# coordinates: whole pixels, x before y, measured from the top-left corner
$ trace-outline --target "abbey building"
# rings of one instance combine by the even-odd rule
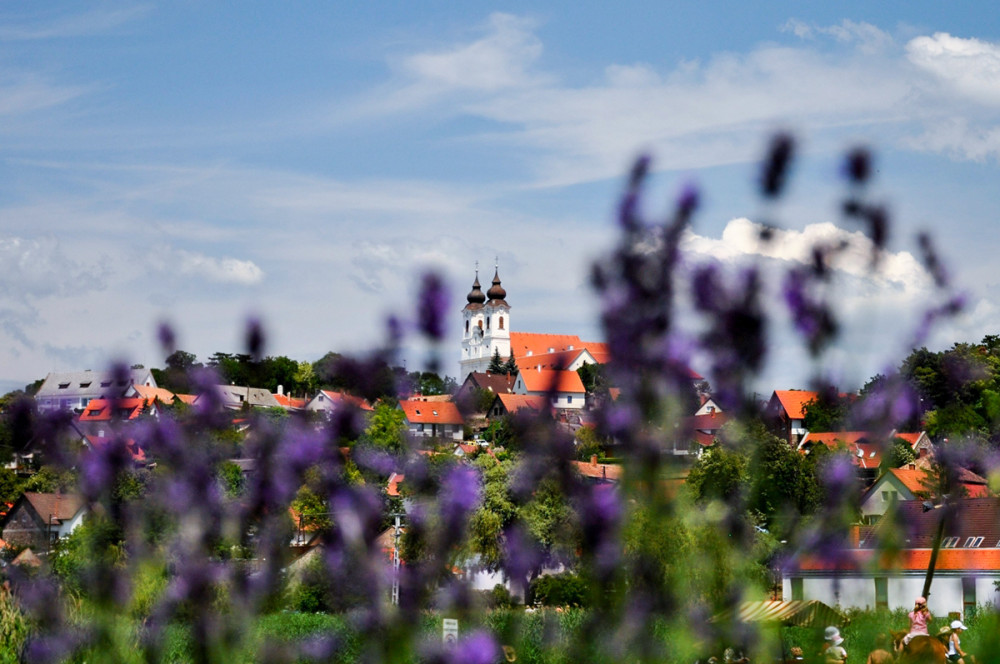
[[[460,374],[462,378],[473,372],[481,373],[486,371],[494,354],[498,353],[503,360],[507,360],[511,354],[510,329],[510,307],[506,300],[506,291],[502,288],[497,268],[491,286],[487,292],[483,293],[478,277],[478,270],[471,290],[467,297],[467,304],[462,310],[464,327],[461,347]]]

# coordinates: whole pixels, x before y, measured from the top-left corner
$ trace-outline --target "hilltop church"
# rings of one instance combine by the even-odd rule
[[[513,354],[519,370],[524,373],[529,368],[538,371],[557,369],[574,371],[585,363],[606,363],[608,354],[606,344],[595,342],[584,342],[576,335],[566,335],[512,332],[510,321],[510,306],[506,300],[507,293],[501,284],[497,266],[491,287],[483,294],[478,277],[478,269],[463,311],[463,329],[459,375],[463,379],[473,372],[480,373],[486,372],[492,358],[497,353],[504,362]]]

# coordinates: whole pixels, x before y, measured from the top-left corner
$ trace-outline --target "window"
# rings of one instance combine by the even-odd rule
[[[465,323],[465,333],[467,334],[469,331],[470,326],[469,324],[469,320],[466,320]]]
[[[570,395],[569,394],[566,398],[567,403],[572,403],[572,396]]]
[[[500,316],[499,319],[499,324],[498,326],[500,330],[504,329],[504,320],[503,316]]]
[[[969,614],[969,610],[974,608],[976,605],[976,579],[973,577],[963,577],[962,580],[963,604],[963,615],[967,617]]]
[[[803,578],[790,578],[791,594],[791,601],[800,601],[804,599],[803,584]]]
[[[968,537],[963,546],[967,548],[975,548],[979,546],[982,542],[984,538],[982,537]]]
[[[943,539],[942,544],[941,543],[942,548],[953,548],[957,546],[960,539],[959,537],[948,537]]]
[[[71,383],[67,382],[63,382],[65,383],[59,383],[58,385],[58,389],[67,389]]]
[[[105,380],[107,381],[101,381],[100,386],[103,388],[109,387],[111,385],[111,381],[109,380]]]
[[[888,598],[888,591],[887,578],[883,577],[879,578],[875,578],[875,609],[889,609]]]
[[[80,384],[80,388],[89,388],[91,384],[91,381],[86,381],[88,382],[81,382]]]

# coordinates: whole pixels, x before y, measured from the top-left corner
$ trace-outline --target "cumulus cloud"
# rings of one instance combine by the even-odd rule
[[[878,287],[908,294],[926,292],[933,284],[926,271],[913,255],[905,251],[894,252],[884,251],[880,254],[877,269],[872,269],[873,244],[869,238],[860,231],[848,231],[830,223],[811,224],[800,230],[788,229],[770,229],[771,238],[768,242],[761,239],[762,225],[745,218],[730,220],[719,239],[709,238],[687,231],[684,240],[684,248],[691,252],[724,260],[737,260],[750,257],[760,257],[809,265],[812,261],[812,248],[816,246],[837,247],[831,258],[830,268],[852,277],[867,280]]]
[[[220,283],[230,283],[240,285],[251,285],[261,282],[265,276],[263,270],[251,261],[226,257],[218,258],[181,250],[177,250],[175,254],[177,261],[177,269],[180,274],[201,278]]]
[[[151,251],[147,257],[146,262],[152,270],[171,276],[199,280],[206,280],[215,283],[248,286],[261,282],[265,276],[264,271],[252,261],[226,257],[214,257],[197,252],[162,246]]]
[[[914,64],[947,84],[961,94],[978,102],[992,106],[1000,106],[1000,45],[971,38],[959,38],[946,33],[936,33],[932,36],[923,36],[912,39],[906,46],[907,58]]]

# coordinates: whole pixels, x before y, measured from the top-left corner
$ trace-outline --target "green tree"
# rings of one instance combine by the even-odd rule
[[[745,492],[747,487],[747,473],[749,461],[746,455],[740,452],[728,449],[720,444],[715,444],[705,450],[692,468],[687,478],[686,484],[696,500],[703,501],[713,499],[732,500]]]
[[[821,392],[819,398],[810,401],[803,405],[803,410],[805,415],[803,426],[807,431],[818,432],[844,431],[851,404],[850,398],[833,393],[827,394]]]
[[[498,461],[489,455],[483,454],[476,458],[473,464],[482,474],[482,501],[470,518],[469,527],[469,542],[472,552],[478,554],[483,565],[492,570],[500,569],[504,556],[504,532],[518,513],[510,490],[510,475],[515,464],[512,460]]]
[[[883,456],[880,470],[883,472],[893,468],[899,468],[911,463],[915,460],[916,456],[911,446],[906,440],[896,437],[890,443],[886,452]]]
[[[587,394],[606,393],[607,389],[604,373],[604,368],[601,364],[586,363],[577,369],[578,376],[579,375],[587,393]]]
[[[495,374],[500,374],[504,373],[504,368],[505,364],[499,353],[498,347],[495,351],[487,368],[487,372]]]
[[[509,374],[513,376],[517,374],[519,370],[514,355],[513,350],[511,350],[508,358],[504,365],[503,372]]]
[[[406,440],[405,415],[401,409],[381,402],[376,405],[370,418],[369,425],[362,437],[363,441],[378,449],[394,453],[400,453],[406,449]]]
[[[788,445],[786,441],[770,433],[761,421],[754,421],[747,425],[744,442],[747,448],[753,450],[749,465],[750,484],[747,508],[762,518],[762,524],[782,537],[788,536],[801,511],[800,498],[807,482],[815,478],[808,478],[803,471],[802,455]]]
[[[217,473],[221,485],[226,495],[231,498],[242,496],[246,488],[246,482],[245,477],[240,466],[233,462],[227,460],[220,464]]]

